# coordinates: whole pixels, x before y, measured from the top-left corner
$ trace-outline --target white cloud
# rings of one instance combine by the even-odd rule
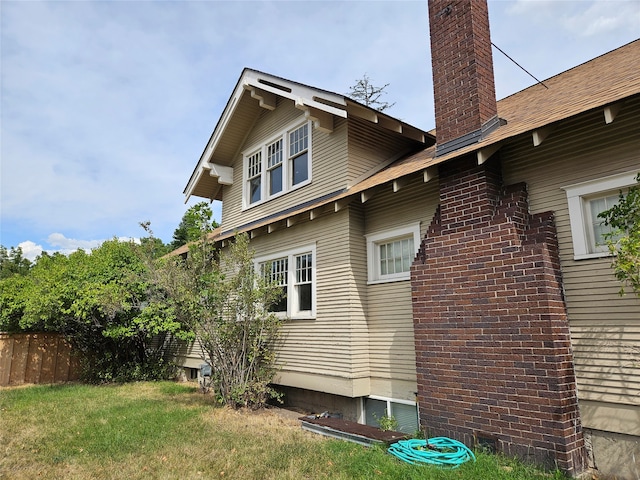
[[[581,37],[589,37],[602,35],[619,30],[628,30],[640,31],[640,4],[636,1],[595,1],[586,9],[582,8],[573,12],[564,19],[563,23],[568,30]]]
[[[47,247],[29,240],[17,244],[22,250],[24,257],[32,261],[44,252],[49,254],[58,253],[68,255],[80,249],[88,253],[94,249],[100,247],[105,240],[83,240],[68,238],[63,233],[52,233],[47,238]],[[132,242],[140,244],[140,239],[132,237],[117,237],[118,242]]]
[[[43,250],[42,246],[38,245],[31,241],[25,241],[18,244],[18,247],[22,249],[23,257],[31,261],[35,260],[36,257],[42,254]]]
[[[78,249],[82,249],[89,252],[91,249],[99,247],[103,242],[105,240],[81,240],[69,238],[60,233],[53,233],[48,236],[47,240],[50,245],[64,251],[74,251]]]

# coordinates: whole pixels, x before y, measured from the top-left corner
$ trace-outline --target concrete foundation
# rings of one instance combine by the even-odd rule
[[[584,429],[590,438],[591,448],[591,456],[595,465],[598,480],[640,480],[640,437],[613,433],[596,430]]]

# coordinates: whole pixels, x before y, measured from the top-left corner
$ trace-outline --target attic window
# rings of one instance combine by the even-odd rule
[[[258,82],[264,85],[266,85],[288,93],[292,93],[292,89],[269,81],[263,79],[259,79]]]
[[[295,124],[290,128],[284,130],[261,146],[252,147],[244,153],[244,209],[260,204],[303,186],[311,183],[311,134],[312,130],[308,121],[302,124]]]

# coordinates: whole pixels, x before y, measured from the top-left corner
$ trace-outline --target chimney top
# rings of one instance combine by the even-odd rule
[[[429,11],[436,128],[436,157],[477,142],[500,125],[497,112],[487,0],[429,0]]]

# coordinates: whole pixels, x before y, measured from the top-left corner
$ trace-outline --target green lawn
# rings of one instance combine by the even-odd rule
[[[258,412],[234,411],[213,405],[211,399],[200,394],[190,385],[162,382],[129,384],[116,386],[59,385],[0,389],[0,479],[240,479],[244,480],[283,479],[457,479],[481,480],[520,479],[564,479],[559,473],[545,473],[501,457],[479,454],[476,463],[467,463],[457,470],[443,470],[436,467],[409,465],[388,454],[383,449],[363,447],[352,443],[329,439],[302,430],[297,421],[285,418],[272,410]]]

